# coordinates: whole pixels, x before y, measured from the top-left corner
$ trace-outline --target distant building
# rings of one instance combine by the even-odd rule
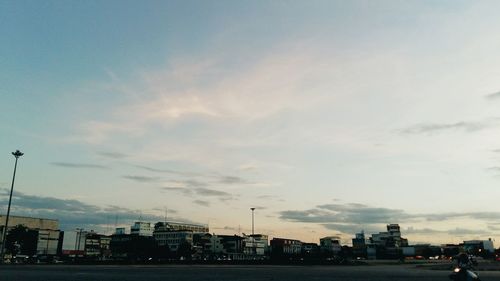
[[[59,222],[55,219],[50,219],[16,216],[9,216],[9,230],[19,225],[23,225],[30,230],[36,231],[37,235],[36,248],[36,255],[60,255],[62,252],[62,247],[64,235],[64,232],[59,229]],[[5,225],[6,216],[0,214],[0,237],[2,237]]]
[[[366,249],[366,238],[364,233],[363,231],[359,233],[356,233],[355,238],[352,239],[352,249],[354,257],[366,257],[367,254]]]
[[[153,236],[153,229],[150,222],[135,222],[134,225],[131,226],[131,229],[130,234],[135,235],[143,236],[147,236],[149,237]]]
[[[148,259],[155,255],[155,252],[157,248],[157,244],[153,237],[127,234],[112,234],[110,244],[111,257],[116,260],[120,260],[143,261]]]
[[[125,228],[121,227],[120,228],[116,228],[115,231],[115,233],[113,234],[120,235],[126,234]]]
[[[160,229],[164,231],[191,231],[194,233],[209,233],[209,228],[207,225],[199,224],[188,223],[174,222],[157,222],[154,227],[156,231],[156,229]]]
[[[274,238],[270,241],[271,255],[276,257],[300,255],[302,252],[302,242],[298,240],[283,238]]]
[[[108,259],[111,255],[110,247],[111,237],[104,235],[96,233],[92,231],[85,234],[84,251],[84,255],[89,258],[93,258],[103,260]]]
[[[244,241],[244,251],[245,255],[249,258],[260,258],[264,257],[266,253],[269,246],[268,237],[267,235],[261,234],[244,235],[246,234],[243,235]]]
[[[240,260],[244,259],[243,252],[243,237],[235,235],[218,235],[207,233],[198,233],[193,235],[193,245],[195,253],[198,258],[202,259],[206,258],[213,259],[220,258],[232,260]]]
[[[477,255],[493,254],[495,251],[494,245],[492,240],[491,238],[487,240],[474,240],[464,241],[463,244],[464,251]]]
[[[302,254],[306,257],[315,256],[319,254],[320,249],[317,243],[302,243]]]
[[[193,247],[193,235],[199,233],[207,233],[209,229],[206,225],[186,223],[172,222],[159,222],[155,224],[153,234],[154,239],[156,240],[159,246],[169,246],[170,251],[174,252],[178,251],[181,245],[184,244],[189,245],[189,247]]]
[[[387,230],[386,232],[381,232],[374,234],[369,238],[369,242],[367,244],[367,254],[368,258],[400,258],[402,255],[402,248],[408,246],[408,239],[401,237],[400,226],[397,224],[390,224],[386,226]]]
[[[337,236],[329,236],[320,239],[320,249],[322,253],[335,255],[341,252],[342,248],[341,244],[340,242],[341,238]]]

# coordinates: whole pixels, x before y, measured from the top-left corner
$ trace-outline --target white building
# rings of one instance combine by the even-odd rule
[[[149,222],[135,222],[134,225],[131,226],[131,230],[130,234],[133,235],[146,236],[150,237],[153,236],[153,228]]]
[[[269,246],[268,237],[267,235],[261,234],[245,235],[245,233],[243,237],[244,239],[244,254],[248,255],[249,256],[264,256]]]
[[[181,244],[186,243],[192,246],[193,242],[193,231],[177,231],[159,230],[155,230],[153,234],[154,239],[156,240],[159,246],[169,246],[170,251],[174,252],[178,250]]]

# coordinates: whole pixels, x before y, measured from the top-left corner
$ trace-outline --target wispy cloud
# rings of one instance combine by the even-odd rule
[[[189,176],[203,176],[203,174],[199,173],[190,172],[174,170],[170,169],[165,169],[155,168],[147,166],[141,165],[134,165],[137,167],[151,172],[162,173],[172,174],[176,175]]]
[[[218,181],[219,183],[228,184],[238,184],[245,183],[247,182],[243,179],[239,177],[235,176],[221,176]]]
[[[223,191],[212,189],[201,187],[196,188],[176,187],[163,187],[162,189],[166,191],[180,192],[181,193],[187,196],[193,197],[210,198],[214,198],[218,199],[222,201],[234,200],[236,195]]]
[[[480,121],[463,121],[452,123],[429,123],[419,124],[406,128],[399,130],[400,133],[405,134],[431,134],[443,132],[448,131],[458,131],[473,132],[486,129],[493,127],[499,126],[500,122],[499,118],[491,118]]]
[[[104,151],[98,151],[97,154],[104,157],[114,159],[122,159],[128,157],[128,155],[123,153],[118,152]]]
[[[97,164],[81,163],[60,162],[52,162],[49,164],[56,166],[67,168],[81,168],[100,169],[109,169],[109,167],[102,165]]]
[[[193,203],[204,207],[208,207],[210,206],[210,202],[202,200],[194,200]]]
[[[485,96],[488,99],[496,99],[500,98],[500,91],[498,92],[492,93]]]
[[[212,189],[204,188],[198,188],[194,190],[196,191],[196,193],[203,196],[207,196],[224,197],[231,197],[231,194],[226,192]]]
[[[138,182],[147,183],[153,182],[157,182],[161,180],[161,178],[157,177],[146,176],[134,175],[124,175],[123,178],[124,178]]]

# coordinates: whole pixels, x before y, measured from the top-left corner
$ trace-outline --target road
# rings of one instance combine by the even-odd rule
[[[0,280],[5,281],[85,281],[93,280],[104,281],[144,281],[148,280],[159,281],[192,281],[196,280],[211,281],[263,281],[267,280],[278,281],[294,281],[303,280],[312,281],[316,280],[347,281],[400,281],[424,280],[429,281],[448,280],[448,271],[421,269],[408,265],[346,266],[254,266],[176,265],[140,266],[114,266],[54,265],[2,265],[0,269]],[[500,271],[489,271],[487,272],[480,272],[480,276],[483,281],[493,280],[500,280]]]

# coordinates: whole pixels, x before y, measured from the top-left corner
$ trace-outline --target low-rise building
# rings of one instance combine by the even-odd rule
[[[140,222],[135,222],[134,225],[131,226],[131,229],[130,234],[135,235],[143,236],[147,236],[149,237],[153,236],[153,228],[149,222],[142,222],[138,221]]]
[[[261,234],[255,234],[247,235],[243,234],[244,242],[244,253],[248,259],[260,259],[264,257],[266,253],[269,246],[268,237],[267,235]]]
[[[282,238],[274,238],[270,241],[271,255],[274,256],[297,256],[301,254],[302,252],[302,242],[298,240]]]
[[[59,224],[58,220],[54,219],[37,218],[20,216],[9,216],[9,224],[8,229],[10,230],[20,225],[25,227],[32,231],[36,231],[36,255],[49,255],[53,256],[62,254],[62,247],[64,236],[64,232],[59,229]],[[2,237],[5,225],[6,216],[0,214],[0,237]]]
[[[341,238],[337,236],[327,236],[329,237],[324,237],[320,239],[320,249],[322,253],[335,255],[341,252],[342,248],[341,243]]]

